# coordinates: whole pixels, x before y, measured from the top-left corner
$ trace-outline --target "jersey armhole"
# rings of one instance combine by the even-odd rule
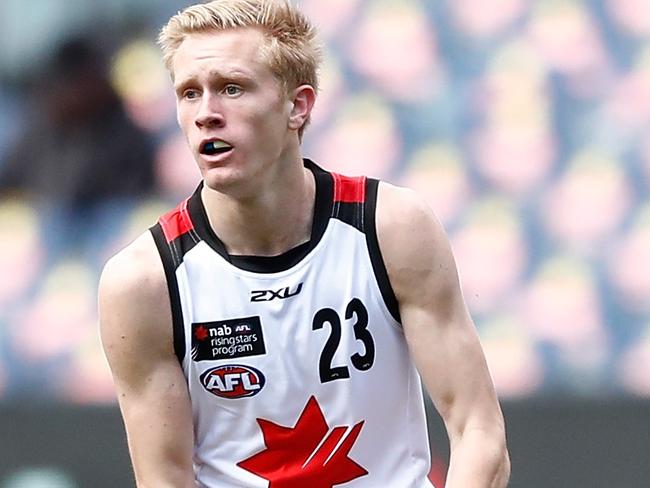
[[[393,290],[381,252],[379,245],[376,228],[376,208],[379,180],[371,178],[367,178],[364,210],[365,232],[366,240],[373,271],[379,287],[382,297],[387,308],[394,320],[401,324],[401,320],[398,301]]]
[[[180,300],[180,296],[178,283],[175,271],[177,267],[172,251],[171,244],[168,244],[161,225],[158,223],[149,229],[150,230],[159,253],[163,266],[171,305],[172,321],[173,343],[174,351],[178,359],[182,366],[186,351],[182,311]]]

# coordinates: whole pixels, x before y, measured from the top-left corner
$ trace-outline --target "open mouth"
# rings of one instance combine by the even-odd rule
[[[205,155],[216,155],[224,153],[230,151],[233,147],[222,141],[216,140],[214,141],[209,141],[202,145],[200,152]]]

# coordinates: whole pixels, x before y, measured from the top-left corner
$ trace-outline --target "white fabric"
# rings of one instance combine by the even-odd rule
[[[401,326],[391,316],[383,300],[373,272],[364,234],[340,220],[330,219],[327,229],[316,247],[296,265],[282,272],[263,274],[242,270],[229,263],[202,241],[191,249],[176,272],[183,315],[187,353],[183,362],[192,402],[196,436],[195,471],[199,485],[207,488],[268,487],[270,482],[236,464],[266,450],[265,441],[258,418],[288,428],[294,428],[312,396],[317,400],[330,432],[337,427],[345,427],[347,436],[356,424],[364,423],[347,456],[369,473],[334,486],[348,488],[432,488],[427,476],[429,469],[429,448],[420,379],[409,358]],[[229,359],[195,361],[191,358],[193,323],[206,323],[259,316],[266,353]],[[221,365],[236,365],[260,371],[266,382],[255,395],[241,398],[223,398],[208,392],[199,379],[204,372]],[[313,325],[315,313],[324,308],[334,309],[340,318],[341,338],[330,366],[347,366],[350,377],[321,383],[319,372],[324,347],[333,329],[328,322],[315,331]],[[355,339],[353,327],[359,316],[345,317],[346,307],[355,297],[364,304],[369,316],[367,329],[374,343],[375,355],[372,367],[364,372],[352,366],[351,355],[366,353],[363,341]],[[251,302],[252,290],[296,291],[300,283],[300,292],[285,299],[265,293],[266,301]],[[254,389],[252,373],[245,373],[234,381]],[[291,451],[286,451],[285,457],[291,460]]]

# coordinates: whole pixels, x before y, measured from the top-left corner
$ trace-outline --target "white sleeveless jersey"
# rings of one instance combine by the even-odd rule
[[[311,241],[277,257],[230,256],[209,225],[199,190],[151,228],[164,265],[171,299],[174,330],[174,345],[188,383],[195,426],[194,462],[197,485],[208,488],[261,487],[278,488],[429,488],[429,447],[420,379],[410,359],[399,319],[398,307],[379,250],[375,228],[375,211],[378,181],[362,177],[351,178],[324,171],[307,159],[304,164],[316,175],[316,201]]]

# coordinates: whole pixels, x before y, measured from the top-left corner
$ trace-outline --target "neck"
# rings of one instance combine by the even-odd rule
[[[303,166],[302,158],[298,158],[275,165],[274,170],[264,174],[262,181],[251,182],[252,191],[246,196],[234,196],[221,193],[204,186],[202,192],[202,198],[210,224],[225,246],[229,254],[238,255],[276,256],[310,239],[315,201],[315,182],[313,174]]]

